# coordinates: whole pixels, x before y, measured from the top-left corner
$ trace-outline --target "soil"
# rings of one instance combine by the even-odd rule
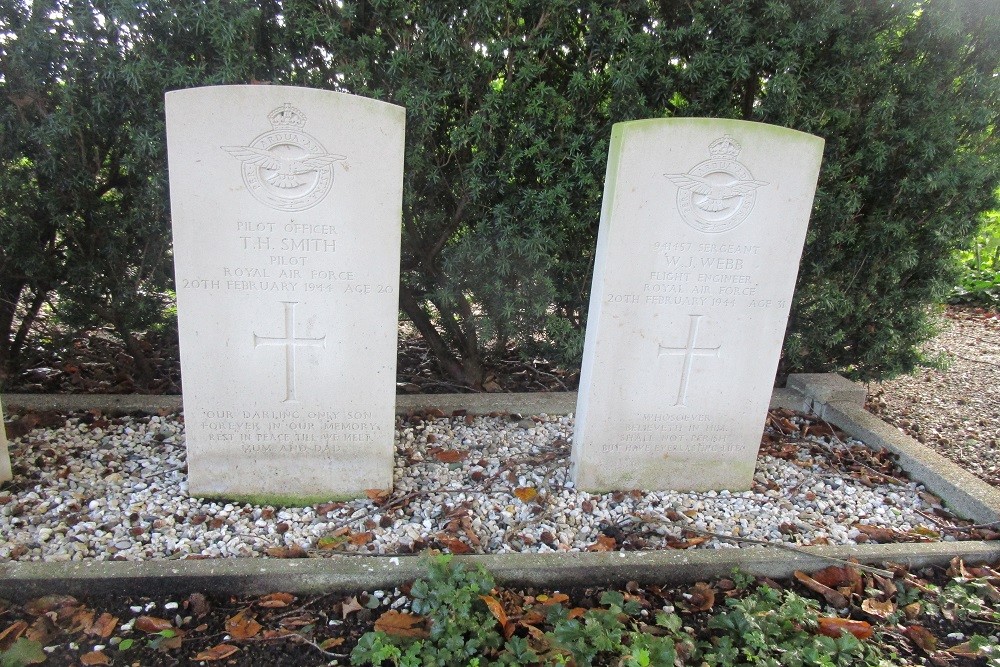
[[[232,666],[349,664],[349,656],[361,635],[372,630],[394,602],[408,589],[343,595],[296,596],[280,593],[252,597],[188,595],[151,598],[144,597],[76,599],[58,594],[20,604],[0,602],[0,656],[19,637],[36,641],[44,647],[48,665],[130,665],[146,667],[202,663]],[[927,568],[911,573],[898,566],[890,578],[835,566],[815,574],[816,579],[834,583],[838,592],[827,592],[827,599],[812,590],[817,582],[802,575],[791,581],[760,579],[742,589],[730,578],[673,587],[630,583],[618,591],[627,599],[638,602],[644,611],[625,623],[648,633],[654,614],[666,607],[679,613],[687,631],[708,642],[720,633],[708,629],[708,618],[726,608],[726,599],[742,597],[759,586],[786,588],[817,602],[826,620],[853,618],[860,638],[872,628],[876,634],[866,638],[896,652],[899,658],[888,664],[917,665],[987,666],[985,657],[965,655],[961,645],[973,635],[996,636],[997,603],[985,614],[963,618],[933,593],[921,596],[922,612],[911,614],[913,598],[904,594],[932,584],[942,588],[957,577],[985,576],[984,580],[1000,585],[996,568],[967,570],[957,559],[949,568]],[[497,588],[489,595],[500,604],[514,635],[539,641],[541,633],[553,628],[539,617],[529,621],[529,611],[557,603],[576,613],[601,606],[602,588],[581,588],[558,591]],[[888,619],[881,618],[887,606],[898,613]],[[840,602],[830,603],[830,596],[845,593]],[[620,663],[599,659],[592,664],[608,665]]]

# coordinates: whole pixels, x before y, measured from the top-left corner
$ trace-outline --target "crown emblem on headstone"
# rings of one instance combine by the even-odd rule
[[[272,129],[258,136],[248,146],[232,145],[220,147],[241,162],[243,181],[251,195],[259,201],[277,210],[290,211],[301,211],[318,204],[330,191],[334,177],[333,164],[347,160],[346,156],[329,153],[318,140],[302,130],[308,119],[301,110],[287,102],[268,113],[267,117]]]
[[[727,134],[709,145],[709,152],[712,157],[718,159],[722,159],[735,160],[739,155],[742,149],[740,145]]]
[[[304,114],[297,108],[286,102],[283,106],[275,109],[268,114],[268,120],[275,129],[288,129],[293,128],[298,129],[304,127],[307,120]]]
[[[755,203],[758,189],[770,183],[754,178],[748,169],[736,160],[743,148],[728,134],[710,143],[708,149],[710,159],[697,164],[686,173],[668,173],[663,175],[677,186],[677,206],[682,219],[693,228],[710,233],[725,232],[738,226],[750,215]]]

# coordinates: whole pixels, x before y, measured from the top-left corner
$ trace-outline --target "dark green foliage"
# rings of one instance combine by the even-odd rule
[[[439,667],[470,664],[477,657],[491,653],[501,645],[502,640],[493,618],[480,597],[489,595],[494,585],[493,577],[481,568],[471,569],[461,564],[452,566],[450,556],[439,556],[430,560],[428,578],[415,581],[411,587],[412,611],[428,620],[430,626],[428,639],[409,640],[396,638],[381,632],[368,633],[360,640],[351,657],[352,664],[381,664],[385,661],[400,665]],[[527,650],[525,646],[515,645],[515,649],[522,654]]]
[[[726,600],[726,609],[708,620],[708,627],[717,634],[712,647],[706,649],[705,660],[710,665],[760,665],[770,667],[803,667],[807,666],[840,667],[886,664],[877,643],[864,643],[845,631],[836,639],[819,634],[817,628],[819,615],[817,603],[791,592],[781,592],[768,587],[759,587],[753,594],[745,598],[730,598]]]
[[[90,2],[81,0],[30,3],[6,2],[0,10],[0,60],[0,269],[0,366],[14,367],[23,346],[26,329],[48,297],[61,320],[76,326],[111,324],[137,363],[139,387],[151,381],[151,370],[134,333],[165,323],[172,275],[162,106],[164,90],[203,83],[244,80],[253,69],[245,56],[244,31],[260,11],[190,11],[175,3]]]
[[[209,83],[289,83],[348,91],[407,107],[401,308],[417,327],[448,374],[468,386],[482,387],[489,359],[511,349],[577,363],[580,354],[610,131],[614,122],[648,117],[699,116],[738,118],[792,127],[827,139],[824,163],[786,340],[783,372],[842,370],[862,379],[904,372],[920,361],[916,346],[928,335],[928,311],[955,282],[954,252],[970,240],[981,212],[991,208],[1000,170],[998,137],[1000,22],[990,2],[767,0],[674,3],[493,0],[459,2],[280,0],[231,3],[52,0],[28,8],[5,2],[0,17],[0,361],[15,356],[24,337],[17,330],[54,290],[58,310],[73,321],[93,317],[113,324],[127,343],[131,330],[159,323],[169,272],[162,96],[165,90]]]

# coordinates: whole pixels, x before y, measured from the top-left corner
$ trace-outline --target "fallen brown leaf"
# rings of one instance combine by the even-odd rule
[[[79,601],[74,597],[67,595],[54,594],[33,599],[24,604],[24,610],[29,614],[33,616],[39,616],[52,611],[56,611],[64,607],[75,607],[80,605]]]
[[[514,624],[510,622],[501,602],[491,595],[480,595],[480,599],[485,603],[490,611],[501,627],[504,633],[505,639],[509,639],[512,635],[515,628]]]
[[[390,495],[390,491],[383,489],[366,489],[365,494],[375,505],[382,505],[387,501]]]
[[[711,586],[704,582],[697,582],[685,596],[688,604],[688,610],[692,612],[698,612],[711,610],[715,604],[715,591]]]
[[[393,636],[415,638],[425,638],[430,636],[424,627],[424,617],[394,610],[384,612],[376,621],[374,627],[376,631],[381,631]]]
[[[963,643],[952,647],[948,649],[948,653],[961,657],[970,658],[970,659],[984,656],[982,649],[974,650],[969,642],[963,642]]]
[[[880,543],[893,543],[903,541],[905,536],[891,529],[857,523],[853,525],[857,529],[870,540]]]
[[[811,577],[818,582],[830,588],[839,588],[846,585],[851,587],[854,592],[861,592],[859,587],[861,582],[860,573],[854,568],[846,566],[842,567],[835,566],[831,566],[811,574]]]
[[[435,453],[435,458],[441,462],[446,463],[457,463],[465,459],[468,455],[468,451],[454,450],[443,450]]]
[[[342,603],[341,610],[342,619],[346,619],[349,614],[363,610],[364,606],[360,604],[356,596],[347,599]]]
[[[844,608],[848,606],[849,602],[847,598],[839,592],[817,581],[803,572],[799,571],[794,571],[795,578],[808,588],[813,591],[822,595],[828,603],[836,608]]]
[[[268,548],[264,551],[268,556],[285,559],[292,558],[305,558],[309,556],[303,547],[296,545],[285,547],[274,547]]]
[[[523,502],[529,502],[537,497],[538,493],[537,489],[530,487],[519,487],[514,490],[514,495]]]
[[[197,654],[193,659],[197,661],[213,661],[222,660],[231,656],[239,650],[237,646],[226,644],[220,644],[205,650]]]
[[[873,598],[868,598],[863,601],[861,607],[863,611],[879,618],[884,619],[896,611],[896,606],[890,601],[880,601]]]
[[[62,609],[57,614],[57,621],[62,628],[71,633],[74,634],[86,631],[93,623],[96,612],[85,607],[79,607],[77,608],[62,608],[70,613],[66,614]]]
[[[277,592],[265,595],[260,598],[257,604],[261,607],[266,608],[280,608],[285,607],[292,603],[296,598],[292,595],[288,593]]]
[[[926,653],[931,653],[936,650],[937,642],[936,636],[928,630],[922,626],[916,625],[908,625],[904,631],[904,635],[910,639],[914,644]]]
[[[96,620],[91,623],[90,627],[85,630],[87,634],[104,638],[110,637],[117,627],[119,618],[104,611]]]
[[[294,632],[286,628],[282,627],[277,629],[270,629],[264,630],[261,636],[264,640],[269,640],[283,638],[295,634]]]
[[[83,665],[89,666],[102,665],[110,665],[111,663],[110,658],[101,651],[91,651],[91,652],[81,655],[80,660]]]
[[[452,553],[459,555],[469,553],[473,551],[473,548],[458,539],[452,538],[445,538],[437,540]]]
[[[840,637],[844,632],[848,632],[854,635],[857,639],[862,640],[869,639],[873,634],[873,629],[871,625],[864,621],[834,617],[821,617],[818,619],[819,625],[819,632],[824,635],[834,638]]]
[[[134,627],[137,629],[150,634],[161,632],[173,628],[171,621],[165,619],[143,615],[137,618]]]
[[[9,626],[2,632],[0,632],[0,652],[4,651],[10,647],[18,638],[22,636],[29,626],[24,620],[18,620]]]
[[[536,609],[531,609],[524,613],[519,620],[520,624],[527,626],[534,626],[545,622],[546,618],[545,614],[541,611]]]
[[[596,552],[603,552],[614,551],[617,546],[616,540],[614,538],[604,535],[600,535],[595,543],[587,547],[587,551]]]
[[[332,648],[335,648],[341,645],[345,642],[345,638],[341,637],[333,637],[325,640],[318,645],[321,650],[328,650]]]
[[[317,617],[306,614],[302,615],[282,618],[279,622],[282,627],[289,628],[299,628],[313,624],[318,620]]]
[[[248,639],[256,635],[262,630],[263,626],[247,613],[247,610],[242,610],[233,616],[227,619],[225,623],[225,630],[235,640],[243,640]]]
[[[374,534],[370,532],[353,533],[349,538],[349,541],[352,545],[359,546],[370,543],[374,538]]]

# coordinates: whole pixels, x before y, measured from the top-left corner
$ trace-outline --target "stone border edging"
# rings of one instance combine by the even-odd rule
[[[552,392],[548,393],[504,393],[396,395],[396,415],[403,415],[437,408],[448,416],[457,411],[464,411],[468,414],[479,415],[502,412],[526,415],[539,414],[561,415],[575,413],[577,392]],[[7,411],[49,411],[68,412],[95,409],[107,412],[156,414],[162,412],[176,412],[182,409],[181,395],[91,394],[3,394],[0,401]],[[796,393],[785,389],[775,389],[772,394],[771,407],[801,407],[802,398]]]
[[[5,597],[22,600],[53,593],[87,596],[124,594],[135,595],[184,595],[194,592],[253,595],[279,591],[297,594],[357,592],[363,590],[392,589],[426,575],[426,560],[418,556],[381,557],[361,556],[334,556],[325,558],[285,560],[265,558],[137,561],[89,561],[73,563],[0,563],[0,577]],[[980,542],[914,544],[891,544],[803,548],[801,553],[768,547],[710,550],[545,554],[515,554],[456,556],[454,561],[482,565],[501,583],[513,586],[534,586],[557,589],[578,586],[621,586],[630,580],[645,584],[676,584],[727,576],[737,567],[750,574],[778,579],[791,577],[796,570],[814,571],[837,563],[821,557],[826,556],[872,565],[893,563],[915,568],[946,564],[957,555],[969,564],[1000,561],[1000,544]]]
[[[806,398],[802,407],[874,448],[887,449],[898,455],[900,465],[912,478],[921,482],[932,492],[941,498],[950,509],[959,516],[984,524],[1000,521],[1000,490],[987,483],[864,409],[866,391],[862,387],[836,374],[802,374],[789,376],[788,387],[799,391]]]
[[[411,556],[336,556],[327,558],[285,560],[268,558],[134,561],[88,561],[64,563],[0,562],[0,587],[6,597],[20,600],[55,592],[79,595],[122,594],[176,594],[202,592],[258,594],[279,590],[294,593],[342,592],[394,588],[426,574],[424,559]],[[529,553],[457,556],[455,561],[481,564],[503,584],[553,587],[620,585],[632,580],[642,583],[682,583],[728,575],[735,566],[751,574],[786,579],[796,570],[817,570],[833,563],[822,555],[869,564],[896,563],[913,567],[944,565],[957,556],[970,563],[1000,561],[1000,542],[966,542],[806,547],[797,552],[769,547],[710,550],[545,554]],[[945,501],[956,513],[982,523],[1000,520],[1000,492],[864,410],[865,389],[835,374],[790,375],[787,388],[774,390],[769,406],[810,411],[873,447],[887,448],[899,455],[901,467]],[[575,392],[526,394],[397,395],[396,414],[405,414],[437,408],[447,415],[463,410],[468,414],[503,412],[523,414],[568,414],[575,411]],[[176,412],[181,409],[181,396],[5,394],[1,399],[8,410],[56,410],[60,412],[97,409],[107,412],[142,413]]]

